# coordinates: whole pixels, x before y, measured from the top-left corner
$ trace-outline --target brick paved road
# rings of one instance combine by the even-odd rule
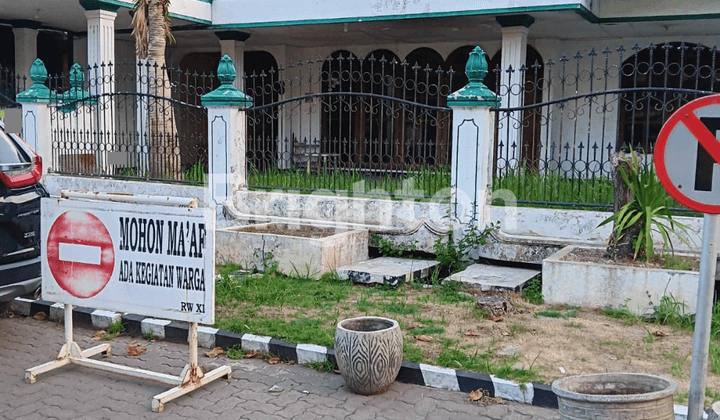
[[[200,364],[207,366],[229,364],[233,370],[233,379],[221,379],[203,388],[166,404],[164,413],[151,413],[151,400],[153,396],[168,389],[165,385],[73,366],[41,375],[33,386],[24,382],[24,370],[52,360],[57,354],[63,341],[63,325],[22,317],[9,318],[5,315],[0,318],[0,418],[15,419],[157,419],[161,418],[214,419],[469,419],[477,420],[498,419],[558,419],[557,411],[510,403],[483,407],[466,401],[467,394],[440,390],[396,382],[387,393],[370,397],[355,395],[348,391],[339,375],[320,373],[309,368],[293,365],[271,365],[261,360],[235,360],[224,358],[210,359],[201,355]],[[112,341],[114,354],[105,359],[112,362],[178,376],[187,360],[187,346],[164,342],[150,343],[141,338],[120,336]],[[84,350],[96,343],[89,340],[94,331],[76,326],[75,331],[76,340]],[[138,357],[126,356],[125,347],[137,340],[147,346],[148,352]],[[281,392],[268,392],[274,384],[281,388]]]

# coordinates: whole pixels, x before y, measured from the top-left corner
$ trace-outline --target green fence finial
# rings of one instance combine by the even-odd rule
[[[76,89],[80,88],[81,89],[85,79],[84,74],[81,67],[78,63],[74,63],[70,70],[69,77],[69,82],[72,89]]]
[[[30,78],[34,84],[30,88],[18,94],[17,97],[17,102],[49,102],[50,96],[50,91],[48,87],[44,85],[44,84],[48,77],[48,74],[43,61],[38,58],[34,60],[30,70]]]
[[[201,101],[203,106],[230,106],[247,107],[252,106],[253,101],[232,85],[236,78],[236,71],[231,58],[226,53],[220,60],[217,72],[217,76],[221,84],[221,86],[211,92],[202,96]]]
[[[217,71],[217,75],[219,80],[222,85],[231,85],[235,81],[236,77],[236,71],[231,58],[226,54],[221,58]]]
[[[488,73],[487,57],[484,51],[477,45],[469,54],[468,60],[466,64],[466,75],[468,78],[470,83],[481,83]]]
[[[69,74],[69,83],[71,87],[65,92],[57,96],[57,99],[65,104],[60,109],[64,112],[75,111],[78,101],[82,101],[82,104],[97,104],[97,98],[91,97],[90,93],[84,90],[83,86],[85,78],[82,67],[76,62],[71,68]]]
[[[488,72],[487,57],[484,51],[477,45],[470,53],[465,69],[469,82],[466,86],[448,96],[448,105],[455,106],[498,106],[500,101],[497,95],[485,86],[483,80],[486,76]]]

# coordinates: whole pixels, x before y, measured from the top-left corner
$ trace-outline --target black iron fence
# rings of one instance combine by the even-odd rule
[[[49,169],[52,173],[194,183],[206,183],[208,155],[207,130],[207,109],[199,105],[201,95],[212,90],[216,83],[213,75],[200,75],[148,64],[136,64],[121,66],[124,70],[134,70],[134,73],[120,73],[118,68],[109,63],[49,78],[54,105],[51,109],[52,147],[53,155]]]
[[[255,104],[247,110],[247,145],[248,183],[251,188],[345,192],[361,195],[368,194],[419,198],[436,197],[449,198],[451,142],[451,110],[446,105],[446,97],[451,92],[452,70],[434,69],[392,59],[337,54],[326,59],[310,60],[244,76],[245,92],[253,98]]]
[[[624,48],[580,51],[573,55],[531,63],[518,69],[495,69],[496,91],[503,101],[496,110],[497,119],[494,190],[509,189],[515,193],[520,203],[560,206],[610,208],[613,198],[610,157],[614,152],[632,149],[646,154],[645,163],[651,162],[656,139],[664,122],[682,105],[699,97],[720,92],[720,59],[717,48],[697,44],[669,43]]]
[[[5,108],[16,108],[20,105],[15,101],[17,93],[22,92],[26,88],[27,75],[18,75],[10,68],[0,65],[0,109]]]

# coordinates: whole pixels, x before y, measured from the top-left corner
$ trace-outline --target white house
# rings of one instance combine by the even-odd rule
[[[465,85],[464,67],[470,49],[479,45],[488,55],[490,71],[485,83],[500,95],[495,148],[496,172],[502,175],[521,167],[543,172],[556,171],[574,178],[608,176],[608,154],[625,144],[650,151],[663,120],[680,105],[708,91],[720,91],[720,60],[713,45],[720,44],[720,3],[708,1],[635,0],[510,0],[486,1],[376,0],[360,2],[264,0],[171,0],[170,13],[176,43],[167,47],[167,63],[186,77],[172,81],[186,90],[176,99],[198,105],[198,96],[218,84],[206,75],[215,72],[221,55],[229,54],[242,77],[235,84],[256,101],[248,119],[248,158],[253,169],[337,166],[387,174],[423,166],[442,167],[451,164],[448,116],[444,114],[445,96]],[[134,69],[134,43],[130,34],[132,0],[5,0],[0,8],[0,65],[22,77],[28,73],[33,58],[42,57],[51,75],[68,71],[75,61],[86,67],[114,63],[106,92],[135,90],[135,81],[120,74]],[[195,139],[194,148],[202,148],[203,139]],[[388,103],[388,96],[402,100]],[[411,108],[415,103],[428,108]]]

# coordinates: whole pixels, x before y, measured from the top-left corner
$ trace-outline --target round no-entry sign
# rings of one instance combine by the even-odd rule
[[[82,298],[88,298],[97,295],[108,283],[113,272],[115,263],[115,256],[112,239],[107,229],[101,220],[90,212],[71,210],[63,213],[54,221],[49,231],[46,247],[48,265],[54,279],[61,288],[75,297]]]
[[[713,95],[694,100],[678,109],[663,126],[657,140],[654,158],[659,179],[671,196],[687,207],[704,213],[720,214],[720,166],[720,122],[720,95]]]

